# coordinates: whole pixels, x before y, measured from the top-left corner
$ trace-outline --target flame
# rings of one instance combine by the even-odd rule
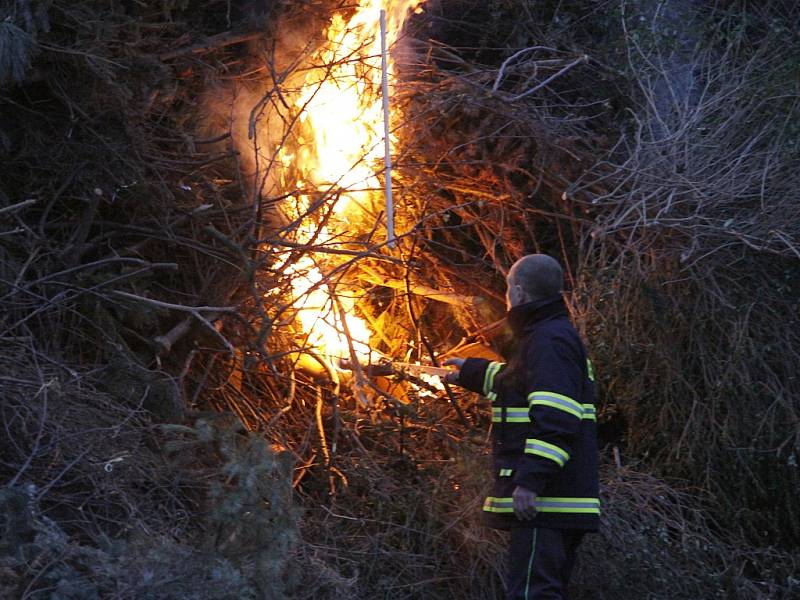
[[[386,8],[388,48],[394,43],[409,11],[418,9],[423,0],[390,0],[385,4],[377,0],[365,0],[347,21],[342,14],[334,15],[325,33],[327,41],[310,63],[318,67],[307,70],[297,92],[290,99],[299,116],[299,123],[294,126],[295,147],[284,144],[278,153],[279,164],[290,167],[297,180],[283,183],[286,189],[327,191],[328,199],[318,207],[313,205],[315,196],[299,192],[291,205],[284,207],[289,217],[300,222],[294,240],[302,244],[343,244],[356,239],[357,234],[374,228],[382,187],[377,175],[383,170],[383,119],[381,89],[381,42],[379,32],[380,8]],[[325,284],[325,270],[335,267],[324,254],[308,253],[286,269],[291,278],[297,318],[307,336],[307,345],[330,357],[351,357],[351,348],[360,359],[369,357],[371,333],[365,321],[355,315],[358,292],[337,283],[334,290]],[[388,70],[389,83],[394,79],[394,64],[390,59]],[[320,215],[330,211],[323,223]]]

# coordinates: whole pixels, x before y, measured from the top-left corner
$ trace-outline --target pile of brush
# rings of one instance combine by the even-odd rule
[[[298,361],[305,348],[288,311],[292,273],[279,267],[323,251],[337,267],[327,282],[359,291],[358,313],[374,329],[374,349],[393,359],[431,363],[455,349],[503,354],[503,272],[525,252],[549,252],[566,266],[569,305],[597,366],[603,458],[604,530],[587,543],[574,583],[577,598],[789,598],[798,593],[798,398],[800,243],[796,72],[800,10],[792,2],[771,0],[758,7],[737,0],[661,9],[658,2],[429,2],[409,23],[398,59],[398,230],[404,234],[393,252],[365,237],[362,248],[292,246],[281,233],[293,226],[281,213],[279,197],[264,197],[256,184],[271,175],[240,150],[252,118],[265,106],[280,105],[281,81],[309,65],[284,58],[310,52],[336,3],[284,0],[265,8],[246,2],[16,0],[0,12],[0,399],[0,422],[5,433],[0,466],[0,596],[21,597],[487,598],[502,595],[503,538],[481,525],[480,506],[488,483],[488,409],[475,397],[394,376],[340,373],[324,360]],[[286,112],[273,138],[297,117]]]

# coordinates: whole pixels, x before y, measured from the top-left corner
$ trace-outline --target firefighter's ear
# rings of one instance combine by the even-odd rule
[[[512,283],[508,286],[507,293],[507,304],[509,309],[513,307],[526,302],[527,300],[527,295],[519,284]]]

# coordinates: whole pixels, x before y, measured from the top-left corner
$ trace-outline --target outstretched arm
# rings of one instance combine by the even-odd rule
[[[483,358],[470,358],[464,359],[452,358],[445,361],[444,365],[451,365],[457,368],[456,373],[446,376],[446,381],[483,395],[493,401],[496,397],[493,391],[494,380],[496,376],[504,366],[503,363],[491,361]]]

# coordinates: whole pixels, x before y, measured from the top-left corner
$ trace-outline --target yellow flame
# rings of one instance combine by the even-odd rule
[[[394,43],[409,12],[418,8],[424,0],[365,0],[347,21],[341,14],[334,15],[326,32],[327,41],[311,63],[320,67],[308,70],[293,103],[299,114],[296,152],[284,146],[279,153],[279,162],[284,165],[293,165],[298,174],[297,189],[337,190],[326,226],[319,226],[311,216],[305,217],[297,231],[296,242],[307,243],[313,239],[317,244],[338,243],[354,239],[354,233],[372,228],[374,223],[368,212],[381,197],[381,183],[376,175],[383,171],[383,115],[381,94],[381,43],[379,31],[379,11],[385,7],[387,23],[387,48]],[[308,345],[329,356],[346,357],[351,353],[345,330],[349,333],[353,348],[362,359],[369,354],[370,330],[364,321],[355,315],[357,292],[337,286],[333,292],[323,282],[322,258],[309,253],[289,268],[299,323],[308,336]],[[299,218],[312,208],[312,199],[300,194],[294,206],[288,209],[291,218]],[[390,59],[388,70],[389,82],[393,80],[394,64]],[[337,305],[331,297],[335,291]]]

